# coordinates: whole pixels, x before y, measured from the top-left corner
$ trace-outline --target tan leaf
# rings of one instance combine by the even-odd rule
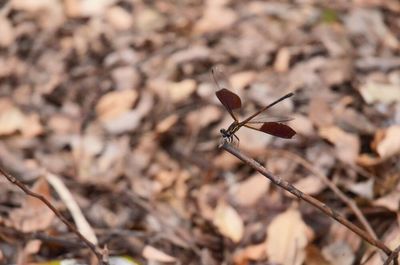
[[[255,79],[257,75],[256,76],[256,72],[252,71],[245,71],[243,72],[239,72],[231,75],[229,78],[230,83],[233,84],[234,88],[239,90],[243,89],[251,84]]]
[[[312,232],[302,219],[299,211],[294,209],[289,209],[285,212],[280,214],[273,219],[267,230],[266,250],[270,261],[285,265],[301,265],[305,258],[305,248],[312,237]]]
[[[376,150],[379,155],[382,159],[385,159],[397,154],[400,153],[400,125],[395,125],[388,128],[384,131],[382,139],[378,140],[378,143],[376,143]]]
[[[178,116],[177,114],[173,114],[171,115],[170,115],[161,121],[157,124],[156,131],[159,133],[164,133],[168,131],[171,127],[175,125],[178,120]]]
[[[313,195],[317,194],[323,190],[326,186],[321,179],[315,176],[306,176],[308,177],[303,177],[294,184],[294,186],[306,194]]]
[[[235,209],[221,200],[218,204],[215,210],[213,222],[214,224],[219,230],[222,234],[236,243],[240,241],[243,236],[244,230],[244,225],[242,219]]]
[[[265,250],[265,246],[262,242],[261,244],[247,246],[247,247],[238,251],[234,254],[234,264],[246,264],[250,263],[247,261],[252,260],[260,260],[264,258],[265,258],[266,254]]]
[[[360,143],[359,139],[356,135],[346,132],[339,128],[335,126],[328,127],[320,128],[319,132],[322,137],[331,142],[335,145],[336,154],[339,159],[347,163],[353,163],[356,161],[360,148]]]
[[[23,128],[25,121],[25,116],[9,99],[3,98],[1,99],[0,100],[0,135],[7,135],[12,134]]]
[[[392,211],[397,213],[399,209],[400,195],[400,194],[398,191],[394,191],[385,196],[373,201],[373,205],[378,206],[384,207]]]
[[[342,241],[343,242],[336,242],[327,246],[323,248],[323,254],[325,258],[329,261],[331,265],[352,265],[355,258],[354,254],[351,248],[346,242]]]
[[[133,16],[122,8],[117,6],[111,7],[113,8],[108,9],[106,14],[107,18],[107,19],[114,28],[118,30],[125,30],[130,28],[133,22]]]
[[[24,232],[32,232],[46,229],[51,223],[54,217],[54,213],[41,201],[34,197],[28,196],[22,207],[11,212],[10,217],[16,227]],[[31,190],[34,192],[44,196],[47,200],[51,200],[50,192],[48,184],[44,178],[40,178],[34,185]]]
[[[176,258],[169,255],[149,245],[146,245],[143,250],[142,253],[143,257],[144,257],[149,260],[153,260],[161,262],[175,262],[176,260]]]
[[[268,181],[263,175],[257,174],[239,183],[234,187],[232,191],[232,195],[236,202],[241,205],[246,206],[250,206],[256,203],[261,197],[265,197],[267,192],[270,185],[270,181]]]
[[[284,47],[284,48],[279,49],[274,63],[274,67],[275,71],[280,72],[284,72],[288,71],[290,62],[291,56],[290,50],[288,48]]]
[[[400,86],[397,84],[386,84],[378,83],[373,81],[369,81],[364,85],[360,88],[360,93],[363,98],[367,103],[371,103],[380,102],[388,104],[392,102],[400,102]]]
[[[174,103],[180,102],[188,98],[194,91],[196,87],[196,83],[195,81],[191,79],[187,79],[180,82],[172,82],[167,85],[167,91],[169,92],[169,96]]]
[[[7,19],[3,16],[1,16],[0,19],[0,36],[2,36],[0,39],[0,46],[2,47],[6,47],[10,45],[14,42],[15,36],[15,32],[12,25],[8,19]]]
[[[194,26],[194,32],[198,34],[202,34],[211,32],[215,32],[226,28],[232,25],[237,18],[236,13],[231,9],[220,6],[215,6],[209,5],[206,9],[203,16],[201,18]]]
[[[96,108],[96,112],[102,122],[105,122],[113,119],[129,111],[137,98],[137,92],[134,90],[123,90],[119,91],[113,91],[106,94],[102,96],[97,104]]]

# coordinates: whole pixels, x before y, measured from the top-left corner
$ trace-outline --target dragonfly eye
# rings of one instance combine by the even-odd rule
[[[220,133],[224,135],[226,135],[227,131],[224,129],[220,129]]]

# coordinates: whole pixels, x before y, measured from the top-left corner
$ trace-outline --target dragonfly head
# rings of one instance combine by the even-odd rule
[[[223,129],[220,129],[220,133],[221,133],[223,137],[229,137],[230,135],[227,130]]]

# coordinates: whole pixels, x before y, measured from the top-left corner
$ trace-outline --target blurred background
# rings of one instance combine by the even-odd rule
[[[292,197],[231,155],[218,149],[221,128],[225,128],[233,121],[215,96],[215,85],[210,75],[211,66],[223,65],[232,87],[242,98],[244,105],[240,115],[244,117],[288,92],[296,91],[295,96],[272,108],[268,115],[293,117],[288,124],[298,132],[294,139],[286,140],[243,128],[238,133],[240,140],[239,148],[279,176],[338,211],[353,223],[374,233],[392,249],[400,244],[398,216],[400,161],[400,2],[396,0],[321,1],[315,0],[284,1],[200,0],[153,1],[137,0],[1,0],[0,22],[0,165],[35,191],[47,198],[94,243],[107,246],[111,257],[123,257],[114,264],[339,264],[383,264],[376,250],[347,229],[309,205]],[[0,188],[0,264],[59,262],[68,258],[83,259],[91,253],[41,202],[29,197],[2,177]],[[362,212],[363,218],[338,194],[344,195]]]

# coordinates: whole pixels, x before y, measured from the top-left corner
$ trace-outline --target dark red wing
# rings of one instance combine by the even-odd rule
[[[275,136],[283,138],[288,139],[292,138],[296,133],[292,128],[284,124],[276,122],[265,122],[260,127],[252,126],[248,125],[250,124],[244,124],[245,127],[256,130]]]
[[[215,92],[217,97],[220,101],[228,110],[228,111],[237,109],[241,108],[241,104],[242,105],[240,97],[236,94],[232,92],[225,88],[223,88]]]
[[[235,110],[241,108],[242,104],[240,97],[235,93],[231,91],[229,82],[222,70],[221,68],[217,67],[213,67],[211,70],[212,76],[216,84],[217,89],[215,93],[217,97],[230,114],[235,121],[238,121],[233,112],[233,110]]]

